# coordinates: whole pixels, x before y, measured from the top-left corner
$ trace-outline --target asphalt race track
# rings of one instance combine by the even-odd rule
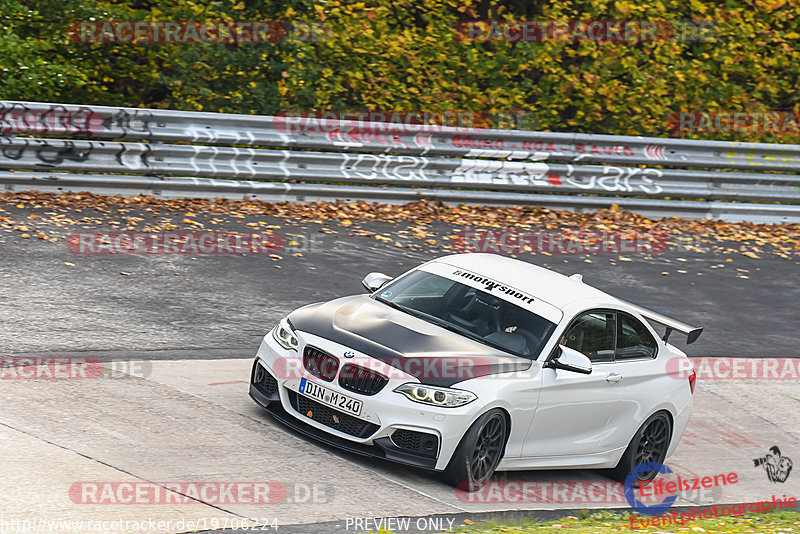
[[[377,528],[368,518],[424,517],[424,530],[455,528],[466,518],[479,519],[482,512],[627,507],[627,503],[551,503],[471,502],[429,473],[345,453],[310,440],[279,425],[249,399],[247,382],[252,359],[261,337],[285,314],[302,305],[362,291],[359,280],[371,270],[396,275],[442,252],[434,247],[406,247],[365,236],[350,236],[346,227],[262,218],[285,235],[314,244],[276,258],[263,255],[80,255],[69,252],[64,242],[19,238],[19,232],[2,234],[0,244],[0,345],[3,357],[82,357],[107,362],[103,376],[93,380],[1,380],[0,441],[0,507],[5,521],[41,518],[84,520],[173,521],[172,532],[234,528],[246,517],[281,526],[276,532],[355,532]],[[653,256],[574,254],[520,257],[566,274],[582,273],[585,281],[613,294],[706,328],[698,342],[684,349],[692,356],[799,357],[800,299],[798,260],[766,255],[758,259],[735,255],[672,249]],[[797,380],[711,380],[698,383],[691,424],[669,466],[678,473],[697,476],[736,472],[738,483],[678,505],[749,502],[800,493],[800,475],[795,473],[783,484],[772,483],[752,461],[776,444],[786,456],[800,461],[800,389]],[[271,505],[190,503],[102,504],[75,502],[74,485],[95,481],[166,483],[170,481],[273,481],[288,488],[284,499]],[[498,481],[608,481],[601,473],[586,471],[530,471],[496,475]],[[400,222],[362,224],[371,232],[397,238],[406,226]],[[433,232],[441,237],[454,229],[434,224]]]

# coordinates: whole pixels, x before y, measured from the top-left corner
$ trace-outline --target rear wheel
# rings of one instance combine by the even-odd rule
[[[442,475],[443,480],[452,485],[470,491],[477,491],[490,479],[502,458],[505,447],[508,427],[504,413],[497,408],[484,414],[476,420],[465,434]]]
[[[642,464],[649,463],[664,463],[671,438],[671,421],[665,412],[658,412],[650,417],[635,434],[628,447],[617,465],[609,474],[616,480],[624,480],[633,469]],[[636,473],[636,484],[652,481],[657,475],[658,470],[656,468]]]

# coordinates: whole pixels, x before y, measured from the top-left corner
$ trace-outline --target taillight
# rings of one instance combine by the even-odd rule
[[[688,378],[690,389],[692,394],[694,393],[696,382],[696,371],[692,370]]]

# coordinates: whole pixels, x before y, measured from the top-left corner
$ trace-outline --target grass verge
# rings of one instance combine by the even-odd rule
[[[609,512],[584,513],[581,518],[572,516],[557,520],[544,522],[525,521],[499,523],[489,522],[464,525],[449,532],[464,534],[544,534],[572,532],[583,534],[602,534],[624,532],[642,532],[652,534],[679,533],[742,533],[757,532],[770,534],[800,532],[800,511],[780,511],[761,513],[750,513],[737,517],[730,516],[688,521],[683,525],[679,523],[665,526],[654,526],[632,530],[630,524],[629,515]]]

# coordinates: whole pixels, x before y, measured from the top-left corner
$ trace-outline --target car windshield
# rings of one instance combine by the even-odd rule
[[[417,270],[383,288],[374,298],[391,306],[489,346],[527,359],[536,359],[555,328],[555,324],[521,307],[480,290],[448,278],[423,271]]]

